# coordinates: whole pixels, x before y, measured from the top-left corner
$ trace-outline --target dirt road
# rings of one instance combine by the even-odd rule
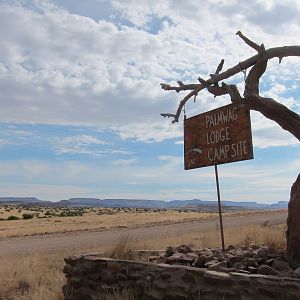
[[[4,256],[40,253],[53,253],[68,250],[73,250],[80,249],[102,245],[114,245],[123,235],[128,236],[132,239],[137,239],[141,238],[146,239],[161,237],[161,238],[172,235],[180,235],[189,232],[203,232],[214,229],[218,226],[218,218],[203,221],[165,225],[160,225],[148,227],[131,228],[126,228],[103,231],[95,232],[79,232],[55,234],[8,238],[4,238],[0,239],[0,255]],[[277,211],[275,212],[269,212],[252,215],[236,216],[226,216],[223,220],[225,230],[231,227],[243,226],[253,224],[260,224],[264,222],[269,222],[275,224],[286,222],[287,215],[287,211]]]

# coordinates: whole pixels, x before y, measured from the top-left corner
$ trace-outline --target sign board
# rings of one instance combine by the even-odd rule
[[[184,120],[184,164],[186,170],[208,166],[221,164],[244,160],[253,159],[253,153],[251,129],[250,114],[248,109],[242,104],[231,104]]]

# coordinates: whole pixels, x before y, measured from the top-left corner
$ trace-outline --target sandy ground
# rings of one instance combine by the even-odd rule
[[[129,228],[121,228],[112,230],[98,231],[93,231],[66,233],[43,235],[39,235],[24,237],[4,238],[0,239],[0,254],[3,256],[42,253],[51,253],[69,250],[73,250],[94,247],[98,245],[104,245],[108,246],[116,244],[122,236],[127,236],[131,239],[142,239],[161,238],[172,235],[178,235],[190,232],[204,232],[215,229],[220,221],[216,218],[199,222],[199,221],[184,223],[165,225],[157,225],[145,227]],[[224,229],[234,227],[251,225],[252,224],[261,224],[265,222],[272,224],[277,224],[286,222],[287,215],[287,211],[275,211],[273,212],[266,212],[253,215],[235,216],[227,216],[223,218]]]

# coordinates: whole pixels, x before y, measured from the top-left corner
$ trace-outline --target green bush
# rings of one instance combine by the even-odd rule
[[[8,218],[7,216],[7,220],[19,220],[20,218],[16,216],[12,215],[11,214]]]
[[[35,216],[33,214],[25,213],[23,215],[22,213],[22,218],[25,219],[31,219]]]
[[[58,215],[61,217],[68,217],[81,216],[83,215],[82,212],[72,211],[64,211],[66,212],[62,212]]]

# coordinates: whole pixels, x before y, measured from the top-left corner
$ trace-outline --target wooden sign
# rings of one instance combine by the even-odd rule
[[[184,164],[186,170],[208,166],[221,164],[244,160],[253,159],[253,153],[251,129],[250,114],[248,109],[242,104],[231,104],[184,120]]]

